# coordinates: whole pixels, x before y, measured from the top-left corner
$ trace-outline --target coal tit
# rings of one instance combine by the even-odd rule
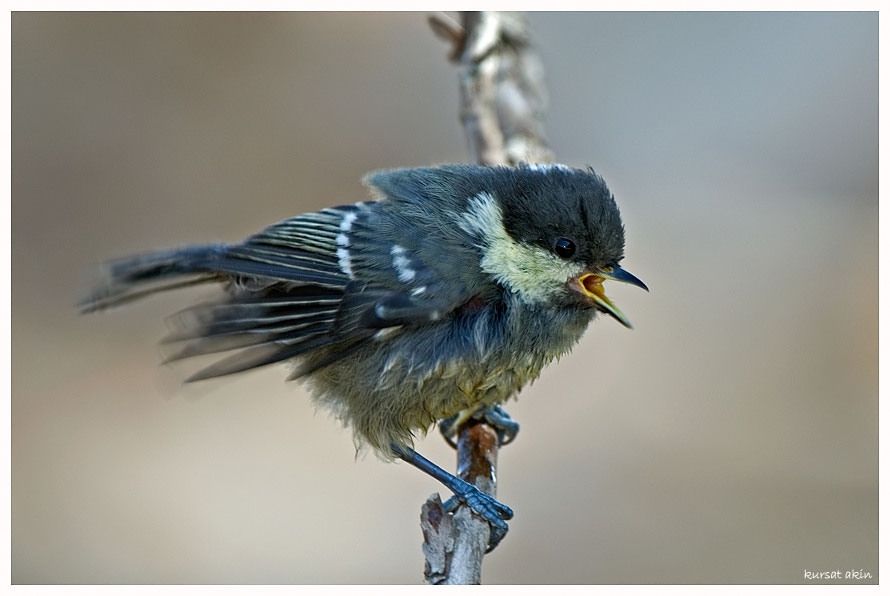
[[[191,376],[191,381],[235,373],[282,361],[293,363],[291,378],[306,380],[312,398],[352,428],[357,444],[371,446],[384,460],[400,457],[433,474],[493,524],[493,543],[502,538],[511,511],[414,453],[412,439],[442,419],[502,403],[540,375],[543,366],[570,350],[599,311],[630,327],[628,320],[603,291],[603,281],[614,280],[646,288],[642,282],[619,266],[624,250],[624,230],[615,200],[603,180],[592,171],[542,163],[516,167],[459,165],[374,172],[364,179],[376,199],[301,215],[273,225],[239,243],[191,246],[122,259],[107,264],[108,282],[80,305],[83,312],[95,311],[164,290],[205,283],[221,283],[226,290],[223,299],[194,306],[178,314],[175,332],[166,340],[180,344],[173,359],[224,352],[233,353]]]

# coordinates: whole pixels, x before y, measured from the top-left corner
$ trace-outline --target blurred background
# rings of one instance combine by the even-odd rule
[[[289,215],[367,198],[358,180],[371,169],[466,161],[467,155],[458,113],[457,73],[422,14],[12,13],[12,581],[16,583],[421,583],[423,568],[418,520],[421,503],[440,486],[411,468],[356,455],[350,434],[324,412],[316,412],[283,365],[210,383],[180,385],[197,363],[160,366],[164,318],[211,292],[206,288],[166,295],[98,316],[78,317],[74,304],[89,291],[102,260],[159,247],[206,241],[235,241]],[[499,497],[517,511],[506,541],[484,561],[485,583],[805,583],[804,571],[861,571],[877,582],[878,14],[836,13],[544,13],[529,15],[549,80],[548,136],[561,162],[596,168],[615,192],[627,229],[626,267],[650,286],[650,294],[622,285],[608,292],[636,326],[631,332],[607,318],[596,321],[578,347],[508,406],[523,432],[500,456]],[[433,432],[417,449],[451,468],[453,451]]]

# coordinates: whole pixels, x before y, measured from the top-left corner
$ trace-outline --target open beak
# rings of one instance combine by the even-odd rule
[[[604,293],[602,284],[604,280],[612,280],[630,284],[641,288],[649,292],[648,287],[638,278],[617,265],[610,265],[597,268],[592,271],[585,272],[570,280],[569,287],[589,298],[592,303],[600,310],[610,315],[626,327],[633,328],[627,318]]]

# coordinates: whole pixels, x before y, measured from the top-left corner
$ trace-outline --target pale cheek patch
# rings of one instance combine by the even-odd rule
[[[565,290],[565,282],[580,272],[578,265],[563,260],[548,251],[516,242],[505,230],[500,206],[491,194],[483,192],[470,200],[468,209],[463,215],[459,224],[462,229],[480,238],[484,255],[480,263],[482,269],[526,302],[547,302],[556,294]]]
[[[519,295],[525,302],[540,303],[549,302],[554,295],[565,291],[565,285],[568,280],[579,273],[578,268],[541,249],[520,244],[510,239],[505,241],[499,240],[491,244],[481,263],[483,269],[490,274],[500,283]]]

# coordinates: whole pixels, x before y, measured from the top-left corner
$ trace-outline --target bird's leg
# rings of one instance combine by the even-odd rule
[[[412,449],[404,448],[392,442],[390,447],[398,457],[442,483],[447,488],[455,495],[445,503],[445,509],[452,512],[460,502],[465,503],[472,511],[481,516],[489,523],[491,530],[487,552],[491,552],[505,536],[509,528],[505,521],[513,517],[512,509],[501,503],[472,484],[444,470]]]
[[[475,410],[463,410],[456,415],[439,422],[439,430],[451,447],[458,448],[454,439],[460,426],[470,419],[480,420],[497,430],[499,446],[504,446],[512,442],[518,434],[520,426],[498,403]]]

